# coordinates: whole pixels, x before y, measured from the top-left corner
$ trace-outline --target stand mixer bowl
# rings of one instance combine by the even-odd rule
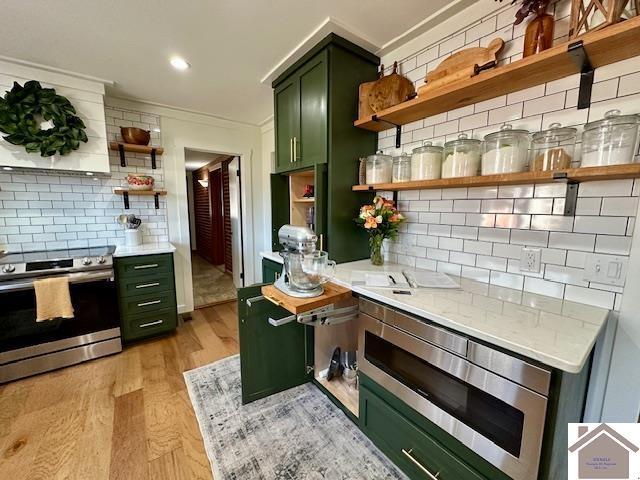
[[[302,292],[315,290],[323,284],[328,282],[334,275],[335,271],[335,262],[328,259],[328,253],[323,251],[316,251],[311,253],[281,252],[284,261],[285,271],[289,280],[290,288]]]

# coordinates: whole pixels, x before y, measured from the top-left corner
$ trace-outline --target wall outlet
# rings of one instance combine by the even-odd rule
[[[520,267],[520,271],[525,272],[539,273],[541,268],[541,250],[536,248],[523,247],[521,251]]]

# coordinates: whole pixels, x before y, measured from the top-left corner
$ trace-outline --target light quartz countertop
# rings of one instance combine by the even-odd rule
[[[376,288],[351,284],[355,280],[363,280],[365,272],[399,272],[410,267],[390,263],[380,267],[372,266],[369,259],[337,265],[334,282],[352,289],[355,293],[424,318],[443,326],[538,361],[546,365],[571,373],[577,373],[582,370],[609,315],[609,310],[582,304],[451,276],[460,284],[460,289],[409,289],[412,295],[394,294],[390,288]],[[263,252],[262,257],[282,263],[281,257],[277,253]]]
[[[117,246],[113,257],[122,257],[157,254],[172,253],[176,251],[176,249],[171,243],[165,242],[163,243],[154,243],[142,244],[138,246]]]

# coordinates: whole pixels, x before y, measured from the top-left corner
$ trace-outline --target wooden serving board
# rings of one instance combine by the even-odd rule
[[[419,96],[431,90],[442,87],[460,80],[465,80],[473,77],[478,74],[478,68],[492,64],[496,65],[498,55],[504,47],[504,41],[500,38],[496,38],[490,42],[487,47],[474,47],[462,50],[452,55],[440,63],[436,69],[428,73],[425,80],[426,84],[420,87],[418,91]]]
[[[323,285],[324,291],[322,295],[310,298],[301,298],[289,296],[282,292],[273,285],[262,286],[261,291],[265,298],[294,314],[298,314],[322,307],[350,298],[352,294],[351,289],[329,282]]]

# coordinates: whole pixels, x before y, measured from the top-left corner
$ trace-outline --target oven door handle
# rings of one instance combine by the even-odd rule
[[[112,281],[114,280],[114,274],[113,270],[106,270],[108,271],[90,272],[80,272],[63,275],[69,280],[69,284],[75,284],[92,282],[105,280]],[[34,288],[34,281],[38,280],[37,278],[36,280],[9,282],[5,284],[0,284],[0,293],[9,292],[29,290]],[[41,278],[57,278],[55,275]]]

